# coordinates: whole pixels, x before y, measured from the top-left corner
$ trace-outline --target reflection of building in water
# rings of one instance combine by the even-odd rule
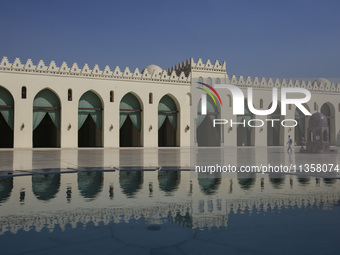
[[[133,198],[136,194],[142,187],[143,181],[143,172],[141,171],[119,171],[119,180],[122,191],[129,198]]]
[[[158,177],[159,189],[165,192],[167,194],[165,195],[170,195],[175,191],[177,190],[180,183],[181,173],[181,171],[158,171]]]
[[[13,178],[3,178],[5,179],[0,179],[0,203],[6,202],[9,197],[10,197],[13,187]]]
[[[53,198],[55,197],[59,190],[60,184],[60,174],[43,175],[39,174],[40,175],[33,175],[32,178],[32,189],[33,193],[39,200],[48,201]]]
[[[225,83],[235,85],[241,89],[245,95],[248,87],[253,87],[253,106],[260,111],[271,108],[273,88],[295,87],[308,89],[312,95],[311,100],[304,105],[312,114],[319,109],[327,118],[329,130],[328,142],[334,146],[339,139],[337,133],[340,128],[340,105],[339,101],[340,85],[333,83],[326,79],[318,79],[311,81],[236,76],[227,74],[226,63],[217,61],[213,63],[208,59],[205,63],[200,59],[195,62],[192,58],[165,70],[155,65],[150,65],[142,70],[116,67],[112,70],[108,65],[102,70],[96,64],[92,70],[86,63],[82,69],[75,63],[69,66],[64,62],[59,66],[53,61],[47,66],[42,60],[35,64],[30,59],[24,64],[18,58],[11,62],[4,56],[0,62],[0,134],[0,148],[59,147],[63,148],[84,147],[185,147],[195,143],[199,146],[284,146],[289,133],[297,145],[307,135],[308,119],[295,105],[287,107],[287,116],[281,116],[281,105],[269,116],[254,116],[245,105],[245,114],[232,116],[233,100],[230,90],[217,88],[222,104],[215,104],[208,96],[207,105],[207,115],[201,113],[201,90],[196,96],[198,81],[210,85]],[[233,123],[259,119],[265,122],[262,128],[240,125],[233,127],[224,124],[220,129],[212,129],[212,120],[216,118],[229,119],[231,115]],[[266,118],[282,120],[284,118],[298,120],[298,125],[294,128],[283,128],[278,121],[266,122]],[[190,108],[195,109],[190,114]]]
[[[81,195],[88,200],[91,200],[97,197],[100,192],[102,191],[103,179],[103,173],[101,172],[79,172],[78,175],[78,188],[80,192]]]
[[[37,232],[46,227],[51,231],[57,226],[65,229],[69,223],[74,229],[79,222],[85,226],[91,221],[96,225],[123,222],[127,222],[133,219],[153,219],[166,220],[182,227],[195,228],[226,227],[228,222],[228,215],[241,213],[266,212],[281,210],[290,207],[307,207],[311,206],[326,207],[340,202],[340,186],[336,179],[322,179],[311,177],[305,177],[270,175],[235,175],[228,178],[193,178],[190,172],[163,171],[136,171],[132,172],[124,171],[116,172],[83,172],[76,174],[62,174],[40,175],[0,179],[0,205],[2,209],[0,213],[0,234],[8,231],[15,233],[22,229],[29,231],[33,226]],[[42,184],[41,179],[46,179],[47,186]]]

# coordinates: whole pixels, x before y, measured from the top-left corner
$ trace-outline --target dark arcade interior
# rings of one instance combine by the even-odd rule
[[[1,113],[0,114],[0,134],[1,132],[0,141],[0,148],[13,148],[13,131],[9,126],[5,120]]]
[[[46,147],[44,148],[55,147],[60,147],[60,131],[57,129],[48,113],[46,113],[43,119],[39,125],[33,132],[33,147],[36,148],[41,148]]]
[[[141,146],[140,141],[140,133],[133,124],[129,115],[128,115],[123,125],[120,129],[120,147],[139,147]]]
[[[175,147],[176,145],[176,132],[172,126],[170,122],[168,117],[166,117],[164,122],[160,129],[158,131],[158,146],[161,147]]]
[[[99,131],[97,126],[90,114],[89,113],[82,127],[78,130],[78,147],[101,147],[101,144],[99,140],[98,142],[97,136],[97,132],[102,132],[100,131]]]

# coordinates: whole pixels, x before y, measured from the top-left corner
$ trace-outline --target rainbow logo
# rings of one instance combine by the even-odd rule
[[[196,82],[198,83],[204,86],[205,86],[211,90],[215,95],[218,99],[220,103],[221,107],[222,106],[222,102],[220,97],[216,90],[211,86],[202,82]],[[217,104],[215,98],[212,94],[211,92],[206,89],[199,87],[197,87],[197,88],[202,90],[206,92],[213,100],[215,104],[216,106]]]

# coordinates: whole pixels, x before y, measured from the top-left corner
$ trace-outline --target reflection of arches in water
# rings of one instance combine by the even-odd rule
[[[169,212],[168,217],[168,219],[170,223],[174,223],[180,226],[181,227],[188,228],[192,228],[193,223],[193,219],[189,212],[187,212],[186,211],[185,215],[181,215],[180,212],[176,212],[176,215],[174,216],[172,216],[171,212]],[[191,209],[187,208],[188,210],[189,211]]]
[[[243,178],[238,177],[238,182],[240,186],[242,189],[247,190],[254,186],[255,182],[256,179],[254,178]]]
[[[13,189],[13,177],[9,178],[1,178],[0,181],[0,203],[6,202],[9,197],[10,197],[12,189]]]
[[[215,194],[218,190],[219,187],[221,183],[221,178],[198,178],[198,182],[201,190],[205,195],[211,195]]]
[[[122,190],[123,193],[129,198],[135,197],[136,193],[142,188],[143,180],[143,172],[141,171],[120,171],[119,174],[119,178],[120,186]]]
[[[167,195],[170,195],[168,194],[177,190],[180,183],[181,172],[179,171],[159,171],[158,174],[158,178],[159,186],[160,190],[161,190],[167,193]]]
[[[32,188],[33,192],[37,199],[45,201],[47,201],[53,198],[55,198],[57,193],[58,193],[60,186],[60,174],[49,174],[41,175],[43,174],[39,174],[37,175],[33,175],[32,178]]]
[[[284,186],[285,179],[286,178],[274,175],[269,175],[269,179],[273,187],[273,188],[278,189],[282,188],[283,184]]]
[[[96,198],[102,190],[103,184],[103,173],[101,172],[79,172],[78,175],[78,188],[80,192],[81,196],[89,200],[90,201]]]
[[[297,179],[300,185],[301,184],[302,185],[306,185],[310,183],[310,178],[297,178]]]
[[[323,178],[324,183],[327,185],[331,185],[335,183],[336,183],[336,179],[332,178]]]
[[[256,174],[254,173],[238,173],[237,176],[238,182],[241,188],[242,189],[247,190],[253,187],[256,181]]]

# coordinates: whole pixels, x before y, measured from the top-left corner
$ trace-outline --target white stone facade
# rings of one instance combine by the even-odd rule
[[[305,106],[313,113],[320,110],[325,103],[329,108],[330,138],[331,145],[336,145],[339,140],[338,135],[340,128],[340,85],[332,83],[325,79],[319,79],[313,82],[266,78],[259,78],[227,76],[226,63],[217,61],[212,64],[208,59],[204,64],[200,58],[196,63],[192,58],[167,70],[163,70],[156,66],[152,65],[146,68],[141,72],[136,68],[133,72],[128,68],[122,69],[115,67],[113,71],[108,65],[101,71],[96,64],[92,70],[86,63],[82,69],[75,62],[70,68],[64,61],[59,68],[53,60],[47,67],[42,60],[35,66],[30,59],[23,65],[18,58],[12,63],[4,56],[0,63],[0,87],[4,88],[12,95],[14,103],[13,148],[33,148],[33,103],[37,94],[44,89],[48,89],[56,95],[60,102],[60,128],[57,147],[66,148],[73,148],[78,147],[78,108],[79,100],[85,92],[92,91],[100,99],[102,106],[102,124],[99,147],[110,148],[120,146],[120,102],[127,93],[131,93],[138,99],[141,109],[141,125],[139,139],[139,147],[159,147],[158,128],[158,109],[160,100],[167,94],[175,103],[177,108],[177,128],[175,132],[175,146],[185,147],[195,145],[195,133],[191,118],[190,107],[197,107],[199,98],[192,98],[191,85],[196,79],[201,79],[206,83],[215,84],[216,81],[236,85],[245,92],[247,87],[252,87],[254,91],[254,107],[258,109],[267,109],[271,103],[272,87],[299,87],[311,90],[312,98]],[[252,128],[245,146],[285,145],[288,134],[295,138],[294,128],[280,128],[278,141],[273,145],[266,126],[262,128]],[[221,133],[220,146],[232,146],[241,145],[242,140],[237,128],[231,128],[225,124]],[[237,117],[232,115],[232,108],[230,92],[226,91],[219,91],[223,104],[222,108],[218,109],[220,118],[237,120]],[[287,107],[286,118],[295,119],[295,107]],[[257,119],[265,119],[267,116],[252,116]],[[23,98],[23,87],[26,87],[26,98]],[[70,101],[68,94],[70,90],[72,94]],[[306,118],[306,132],[309,118]]]

